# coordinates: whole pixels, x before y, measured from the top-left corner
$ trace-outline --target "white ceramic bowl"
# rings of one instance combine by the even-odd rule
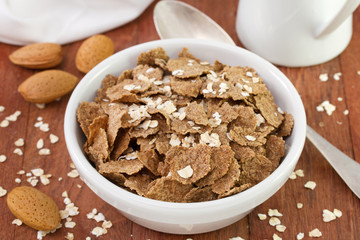
[[[150,42],[134,46],[117,53],[102,62],[89,72],[80,82],[73,92],[66,110],[64,128],[66,142],[69,153],[80,175],[88,186],[102,199],[117,209],[125,216],[135,222],[148,228],[163,232],[179,234],[193,234],[212,231],[230,225],[247,215],[250,211],[273,195],[284,184],[295,167],[302,151],[305,140],[306,120],[304,108],[300,97],[291,82],[273,65],[256,55],[244,49],[222,43],[191,39],[169,39]],[[136,59],[140,53],[159,46],[163,47],[171,58],[175,58],[180,50],[185,47],[198,58],[211,62],[217,59],[226,64],[234,66],[252,66],[264,80],[274,97],[277,104],[284,110],[292,114],[294,118],[294,126],[291,136],[287,138],[286,143],[288,147],[284,159],[278,168],[263,181],[245,191],[230,197],[212,201],[196,203],[171,203],[145,198],[129,192],[117,186],[99,174],[86,158],[82,149],[85,141],[83,134],[76,119],[76,110],[81,101],[93,101],[97,89],[101,86],[101,82],[107,74],[119,75],[125,69],[133,68],[136,64]]]

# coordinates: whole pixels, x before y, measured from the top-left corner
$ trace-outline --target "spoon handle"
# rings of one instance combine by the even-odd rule
[[[350,158],[331,144],[326,140],[314,131],[311,127],[307,126],[307,137],[321,153],[328,161],[335,170],[357,197],[360,198],[360,164]]]

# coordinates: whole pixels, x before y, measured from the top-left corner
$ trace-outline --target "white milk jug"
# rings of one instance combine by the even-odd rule
[[[346,47],[349,43],[352,35],[352,12],[356,9],[360,2],[360,0],[239,0],[236,22],[236,28],[238,36],[245,47],[273,63],[278,65],[295,67],[319,64],[327,61],[339,55]]]

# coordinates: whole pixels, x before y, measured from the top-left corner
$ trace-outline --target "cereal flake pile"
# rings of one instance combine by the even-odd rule
[[[137,60],[137,66],[133,69],[123,71],[119,77],[111,75],[106,76],[93,102],[82,102],[77,110],[77,119],[87,139],[83,149],[101,174],[118,185],[141,196],[154,199],[173,202],[192,202],[207,201],[225,197],[241,192],[261,181],[276,169],[284,155],[285,143],[283,137],[290,135],[293,124],[292,116],[282,111],[275,103],[272,95],[254,69],[247,67],[231,67],[217,61],[212,65],[195,57],[184,47],[175,59],[169,59],[165,51],[160,47],[141,54]]]

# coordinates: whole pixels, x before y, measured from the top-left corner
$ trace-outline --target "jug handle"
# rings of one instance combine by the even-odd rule
[[[315,36],[317,38],[319,38],[325,35],[330,33],[339,27],[356,9],[360,3],[360,0],[347,0],[342,7],[338,13],[327,23],[321,26],[316,29]]]

